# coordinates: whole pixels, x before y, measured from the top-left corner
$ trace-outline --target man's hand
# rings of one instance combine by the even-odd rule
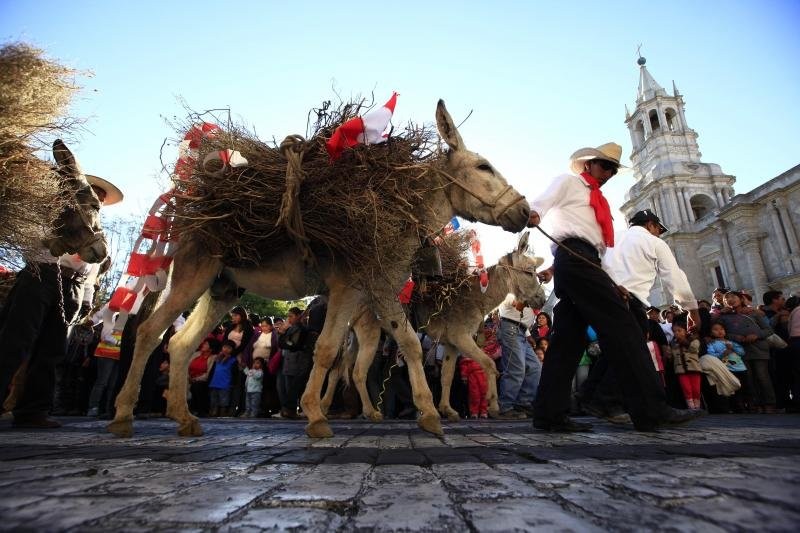
[[[553,277],[554,268],[552,266],[549,268],[544,270],[537,273],[538,280],[542,283],[547,283],[551,281]]]
[[[531,210],[530,213],[529,218],[528,227],[532,227],[537,226],[539,225],[541,221],[540,216],[536,211]]]

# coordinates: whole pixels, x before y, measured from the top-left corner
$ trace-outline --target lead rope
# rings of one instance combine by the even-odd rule
[[[568,252],[569,254],[585,263],[593,268],[597,269],[604,272],[601,265],[594,263],[570,248],[550,235],[538,225],[532,226],[538,230],[558,247]],[[613,281],[609,276],[612,286],[619,291],[620,286]],[[626,303],[628,299],[627,297],[623,297]],[[620,292],[621,295],[625,293]]]

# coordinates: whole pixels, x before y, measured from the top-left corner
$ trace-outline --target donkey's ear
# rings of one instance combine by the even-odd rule
[[[518,242],[517,249],[517,253],[524,254],[528,249],[529,231],[525,231],[520,237]]]
[[[544,262],[544,258],[538,256],[533,258],[534,267],[538,269]]]
[[[61,172],[68,177],[76,179],[82,177],[82,172],[80,166],[75,157],[65,143],[60,139],[56,139],[53,143],[53,155],[59,170]]]
[[[436,115],[437,128],[441,136],[452,150],[456,151],[464,149],[464,143],[450,115],[445,106],[444,101],[440,99],[437,104]]]

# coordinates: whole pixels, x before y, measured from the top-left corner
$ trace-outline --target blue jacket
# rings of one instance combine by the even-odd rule
[[[747,369],[741,357],[745,354],[745,350],[740,344],[733,341],[727,341],[731,343],[733,351],[727,355],[727,368],[732,372],[745,372]],[[722,359],[727,348],[725,340],[713,340],[707,344],[707,354]]]
[[[224,389],[230,389],[232,386],[232,370],[237,363],[237,359],[235,356],[231,356],[225,361],[218,360],[214,363],[213,374],[210,384],[209,382],[209,388]]]

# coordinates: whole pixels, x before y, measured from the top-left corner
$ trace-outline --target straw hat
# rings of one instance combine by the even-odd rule
[[[124,196],[120,189],[105,179],[97,176],[86,174],[85,176],[90,185],[97,187],[105,191],[106,196],[103,202],[103,206],[108,206],[122,201]]]
[[[622,154],[622,147],[618,144],[611,142],[594,148],[588,147],[580,149],[573,153],[570,159],[570,167],[573,172],[580,175],[584,170],[584,162],[594,159],[600,159],[612,162],[616,164],[621,168],[627,168],[619,162]]]

